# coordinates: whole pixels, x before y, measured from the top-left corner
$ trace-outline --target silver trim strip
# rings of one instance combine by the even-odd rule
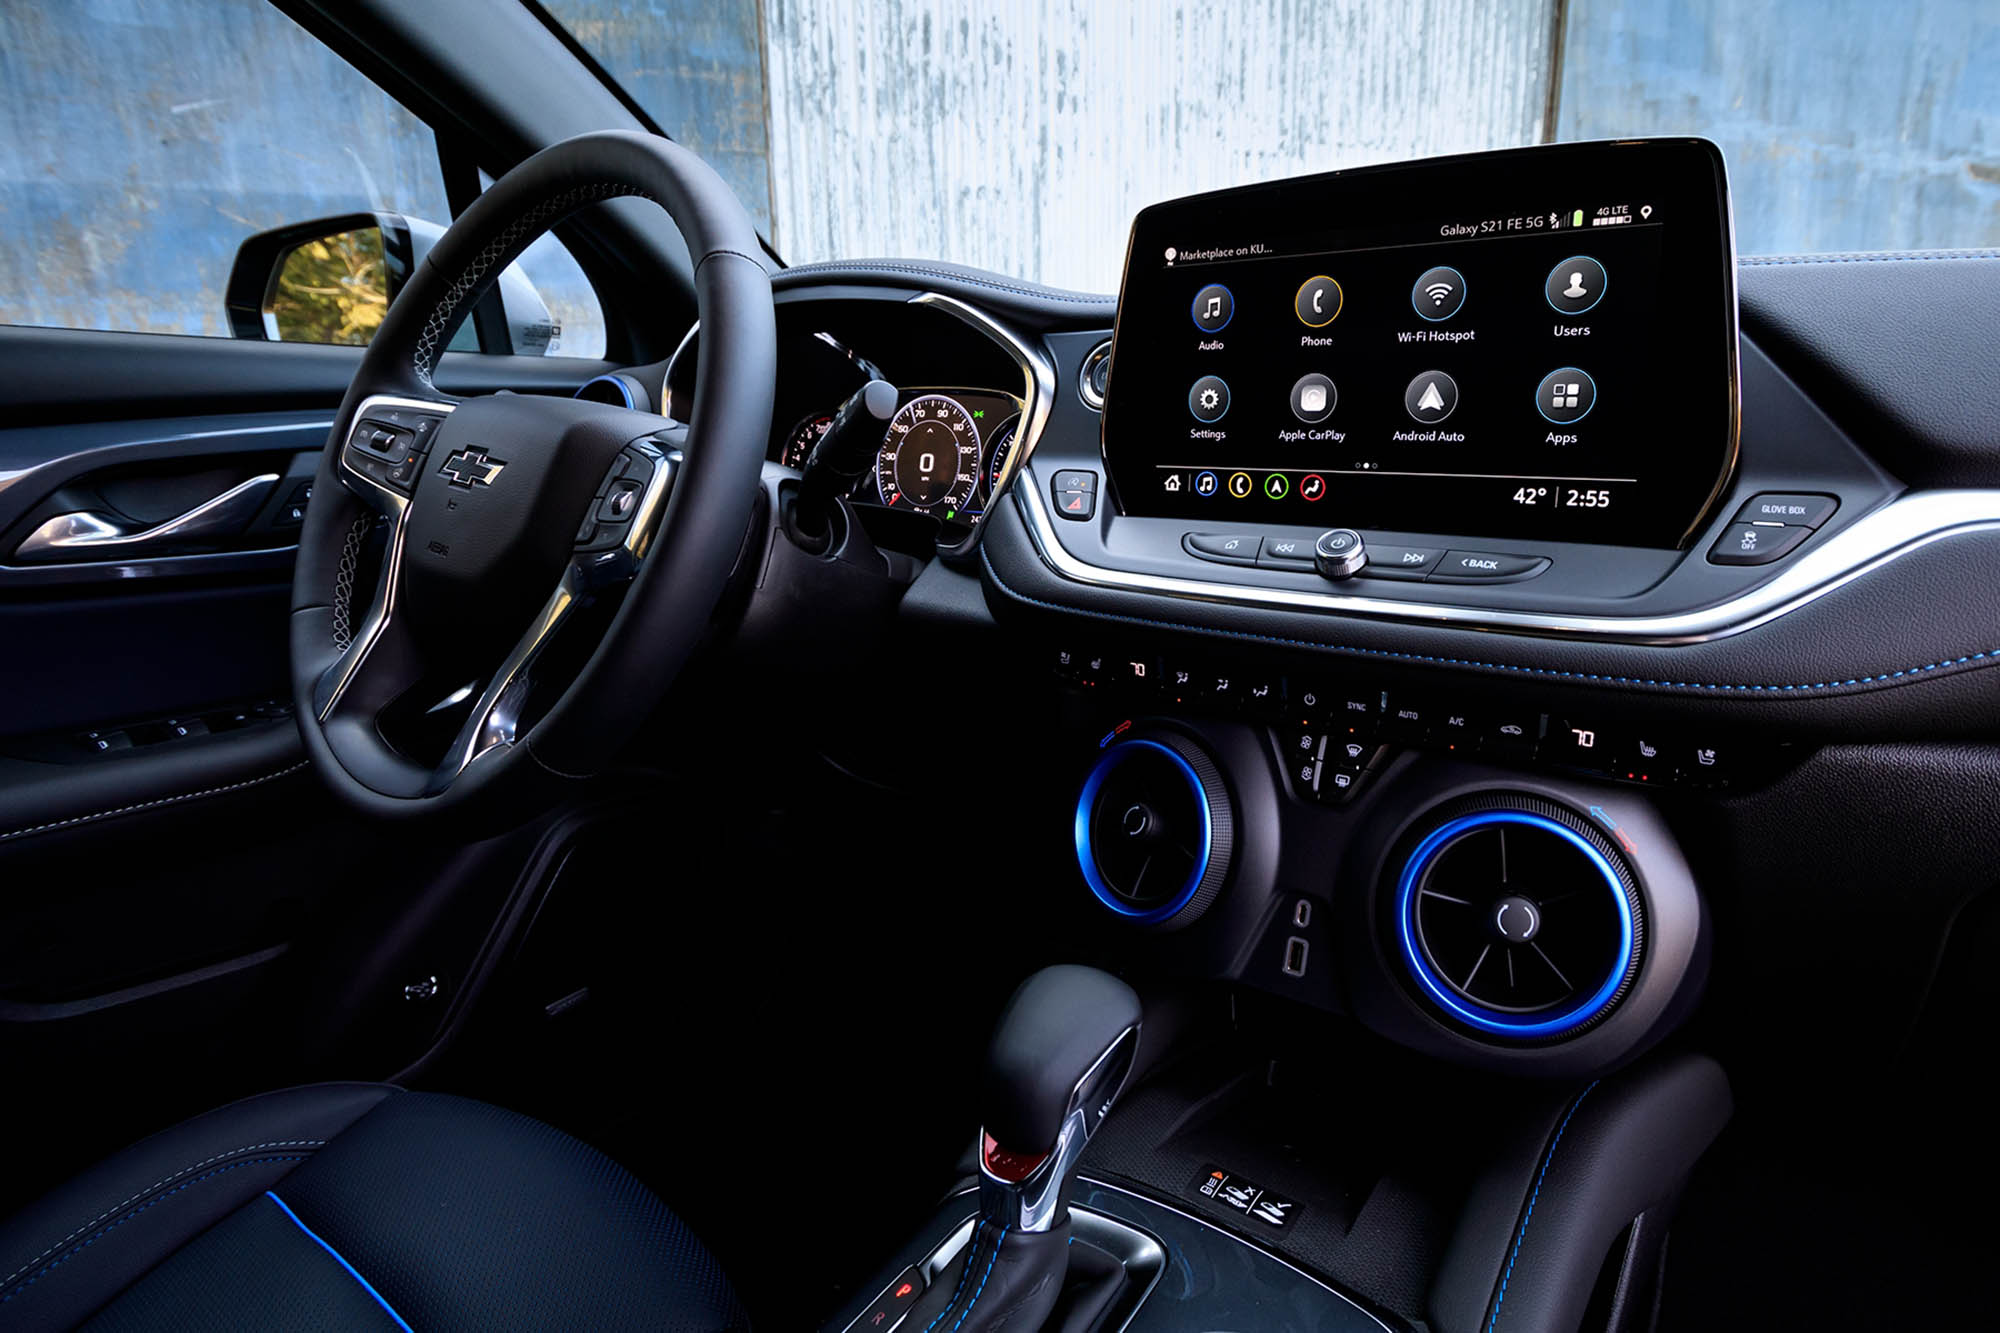
[[[1725,601],[1691,611],[1657,616],[1594,616],[1401,601],[1342,593],[1230,584],[1113,569],[1085,561],[1063,548],[1042,498],[1032,485],[1015,490],[1031,539],[1044,562],[1061,577],[1082,584],[1191,600],[1434,624],[1520,634],[1674,647],[1718,640],[1761,626],[1919,548],[1948,537],[2000,528],[2000,490],[1944,490],[1907,493],[1831,535],[1788,564],[1773,579]]]
[[[15,558],[39,561],[75,552],[86,556],[99,551],[140,553],[179,542],[235,535],[249,525],[280,478],[276,473],[262,473],[236,485],[172,519],[138,530],[131,530],[98,513],[84,511],[51,517],[21,541],[14,554]]]
[[[344,456],[356,423],[377,407],[383,405],[448,415],[457,403],[372,394],[345,418],[346,430],[337,438],[330,437],[326,447],[334,451],[336,477],[367,507],[392,519],[392,529],[373,601],[347,652],[334,662],[314,685],[314,714],[318,723],[325,725],[393,615],[410,499],[349,467]]]
[[[950,547],[939,545],[942,555],[966,555],[976,548],[984,522],[1030,459],[1052,413],[1056,392],[1056,373],[1050,359],[984,311],[965,302],[940,293],[926,291],[908,299],[907,304],[936,308],[975,328],[1006,352],[1021,370],[1025,379],[1021,423],[1011,455],[988,498],[987,511],[960,543]]]

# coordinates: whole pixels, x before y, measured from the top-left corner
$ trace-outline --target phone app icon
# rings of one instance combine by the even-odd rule
[[[1239,471],[1232,474],[1228,480],[1228,490],[1231,497],[1240,499],[1248,497],[1254,488],[1254,482],[1248,473]]]
[[[1305,280],[1295,295],[1295,312],[1302,323],[1313,328],[1325,327],[1339,315],[1344,301],[1344,295],[1340,284],[1330,276],[1318,275]]]

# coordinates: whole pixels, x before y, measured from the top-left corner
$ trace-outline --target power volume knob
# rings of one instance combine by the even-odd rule
[[[1317,573],[1330,580],[1344,580],[1360,572],[1367,564],[1367,555],[1364,541],[1359,533],[1349,529],[1331,529],[1320,534],[1314,544],[1314,562]]]

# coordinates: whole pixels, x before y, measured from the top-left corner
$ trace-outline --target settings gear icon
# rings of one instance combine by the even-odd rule
[[[1211,375],[1198,378],[1190,389],[1187,401],[1190,412],[1200,421],[1212,423],[1218,420],[1228,411],[1230,404],[1230,392],[1226,383],[1217,377]]]

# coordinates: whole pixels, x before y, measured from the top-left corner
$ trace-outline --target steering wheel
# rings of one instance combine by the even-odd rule
[[[459,217],[406,282],[369,346],[333,423],[301,534],[289,621],[293,698],[308,755],[339,797],[369,815],[398,818],[454,811],[479,824],[551,802],[562,788],[601,770],[658,703],[707,628],[754,515],[772,408],[777,342],[771,289],[754,226],[725,183],[696,155],[660,137],[610,131],[571,138],[534,155],[498,181]],[[703,340],[688,423],[587,401],[507,394],[455,400],[432,385],[439,354],[472,306],[528,244],[583,206],[622,195],[651,199],[667,211],[690,249]],[[374,592],[355,586],[378,527],[387,529]]]

